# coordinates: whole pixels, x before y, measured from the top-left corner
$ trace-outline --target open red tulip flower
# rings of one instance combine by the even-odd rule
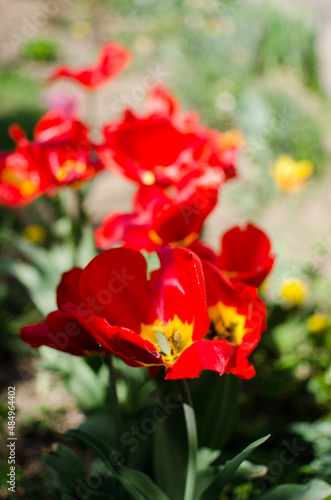
[[[243,379],[248,379],[255,375],[255,371],[248,358],[260,341],[261,333],[266,329],[266,312],[264,302],[258,297],[256,288],[247,285],[243,283],[231,283],[221,272],[218,268],[209,262],[203,261],[203,268],[206,288],[208,312],[210,317],[210,328],[208,333],[205,338],[216,341],[222,339],[226,340],[230,345],[235,347],[235,353],[226,367],[226,373],[231,373]]]
[[[188,174],[177,185],[167,189],[156,185],[152,186],[140,186],[134,199],[134,211],[130,213],[113,213],[107,216],[100,227],[95,230],[96,246],[101,249],[106,249],[119,244],[125,247],[152,252],[160,246],[164,245],[185,247],[191,244],[198,236],[206,218],[216,205],[218,197],[218,190],[224,179],[224,173],[218,176],[212,171],[200,173],[196,171]]]
[[[204,279],[201,262],[189,249],[162,247],[157,250],[161,268],[151,272],[149,280],[147,276],[147,264],[142,254],[132,249],[117,248],[106,251],[94,258],[84,270],[74,269],[64,275],[57,293],[59,309],[48,316],[45,323],[23,327],[20,338],[34,347],[45,345],[74,354],[83,355],[91,353],[111,353],[119,357],[127,364],[134,367],[166,367],[166,379],[197,378],[203,369],[208,369],[222,374],[228,371],[235,372],[236,358],[240,359],[240,376],[242,363],[236,344],[224,338],[209,338],[210,321],[207,309]],[[246,321],[247,311],[245,297],[239,292],[232,291],[232,285],[227,285],[222,297],[232,312],[237,306],[235,320],[240,322],[240,339],[248,337],[251,317]],[[243,335],[243,328],[247,328],[247,334]]]
[[[202,260],[206,260],[213,263],[233,283],[241,282],[256,287],[260,286],[264,280],[271,271],[276,257],[272,254],[270,241],[268,237],[262,230],[249,223],[245,228],[235,227],[226,232],[221,239],[221,250],[218,255],[205,245],[198,241],[194,241],[190,247]]]
[[[49,184],[47,177],[38,169],[37,165],[27,159],[19,150],[11,153],[0,153],[0,204],[12,208],[18,208],[28,204],[43,193],[47,188]]]
[[[52,110],[44,115],[35,128],[35,142],[43,159],[51,175],[54,185],[60,185],[73,183],[89,179],[95,175],[102,167],[95,154],[95,148],[93,144],[89,139],[90,132],[88,127],[80,121],[73,117],[69,118],[61,111]]]
[[[88,67],[77,69],[65,66],[58,67],[49,78],[50,81],[59,79],[60,78],[68,78],[78,82],[86,87],[90,89],[95,89],[111,81],[129,65],[131,61],[131,55],[129,51],[118,43],[114,41],[110,41],[102,46],[96,64]]]
[[[116,173],[142,184],[149,185],[158,184],[164,186],[175,185],[190,171],[212,168],[225,173],[227,179],[235,175],[234,165],[240,144],[239,133],[231,132],[224,134],[204,126],[198,123],[198,116],[197,112],[179,113],[179,104],[175,97],[160,87],[156,87],[147,98],[147,114],[142,117],[136,115],[130,109],[126,111],[122,120],[106,124],[103,130],[105,141],[98,150],[100,159],[106,168]]]
[[[84,124],[74,118],[69,118],[62,112],[54,110],[47,113],[42,117],[35,129],[33,143],[28,140],[24,131],[17,125],[11,125],[10,134],[17,144],[15,152],[4,153],[0,157],[0,203],[10,207],[20,207],[26,205],[44,193],[53,194],[56,187],[89,179],[95,175],[101,168],[99,161],[93,156],[94,147],[89,140],[89,130]]]

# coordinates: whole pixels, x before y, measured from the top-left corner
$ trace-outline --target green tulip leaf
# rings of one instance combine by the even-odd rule
[[[85,432],[80,430],[72,430],[67,432],[67,435],[78,440],[83,443],[95,453],[104,463],[108,467],[110,471],[122,485],[126,491],[130,493],[137,500],[170,500],[147,475],[139,471],[126,467],[120,463],[120,454],[116,450],[112,450],[107,444]]]
[[[220,493],[221,493],[225,486],[229,483],[242,462],[259,446],[265,442],[271,435],[268,435],[254,442],[247,447],[240,453],[232,459],[227,462],[224,467],[219,473],[209,487],[204,491],[200,497],[200,500],[215,500]]]

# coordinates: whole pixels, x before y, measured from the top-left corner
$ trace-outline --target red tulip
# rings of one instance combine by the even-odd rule
[[[89,131],[86,126],[75,118],[69,118],[61,111],[50,111],[41,118],[35,129],[33,142],[28,141],[25,133],[18,125],[12,125],[10,129],[11,136],[17,143],[16,151],[9,153],[3,153],[0,157],[0,203],[10,207],[18,207],[26,205],[45,192],[52,194],[58,186],[73,183],[91,178],[101,169],[100,163],[93,158],[93,146],[88,137]]]
[[[244,285],[232,285],[217,272],[206,265],[209,293],[212,298],[209,309],[218,306],[221,317],[211,327],[207,308],[203,273],[201,263],[197,256],[188,249],[162,247],[157,250],[161,267],[151,272],[150,279],[147,278],[147,264],[141,253],[131,249],[116,248],[106,251],[94,258],[84,270],[76,269],[64,274],[57,291],[59,309],[47,316],[46,323],[22,327],[21,338],[33,347],[44,345],[76,355],[103,354],[115,354],[130,366],[166,367],[166,379],[197,378],[203,369],[207,369],[221,373],[230,372],[242,377],[250,377],[253,370],[247,360],[247,356],[258,341],[260,333],[264,326],[264,314],[263,303],[256,296],[255,290]],[[227,332],[228,326],[232,328],[232,337]],[[215,279],[215,284],[210,284],[210,278]]]
[[[27,159],[26,156],[19,151],[11,153],[4,153],[0,154],[0,204],[4,205],[11,208],[15,207],[17,208],[25,205],[31,202],[47,189],[49,183],[47,177],[38,169],[37,165]]]
[[[183,178],[178,185],[168,189],[164,189],[159,186],[141,186],[134,199],[134,213],[113,213],[107,216],[100,227],[96,229],[95,236],[97,248],[105,249],[119,243],[126,247],[141,250],[153,251],[160,246],[164,245],[177,246],[188,246],[198,237],[205,219],[215,206],[218,198],[218,189],[224,180],[224,177],[215,178],[215,172],[205,172],[199,174],[197,170]]]
[[[256,288],[247,285],[243,283],[232,283],[224,277],[218,268],[209,262],[203,261],[203,267],[206,287],[208,311],[210,318],[210,329],[206,338],[215,340],[224,339],[231,345],[235,347],[235,353],[226,368],[226,373],[232,373],[240,378],[249,379],[255,374],[255,370],[248,360],[248,357],[260,341],[261,333],[265,330],[266,315],[265,306],[262,300],[258,297]]]
[[[223,134],[199,124],[197,113],[191,112],[183,114],[179,114],[179,102],[162,88],[158,87],[152,91],[147,100],[147,115],[143,117],[136,116],[131,110],[127,110],[121,121],[108,123],[104,128],[105,143],[98,149],[100,159],[106,168],[141,184],[149,185],[158,184],[164,186],[175,185],[189,172],[211,168],[216,171],[225,173],[226,178],[234,177],[235,173],[234,166],[240,142],[238,133],[230,132]]]
[[[201,259],[211,262],[226,275],[232,283],[242,282],[252,286],[257,287],[261,284],[270,272],[273,266],[275,258],[271,251],[271,244],[269,239],[263,231],[249,223],[245,228],[235,227],[231,229],[222,236],[221,241],[221,252],[217,255],[210,249],[199,241],[195,241],[190,247]]]
[[[93,66],[77,69],[65,66],[61,66],[54,71],[50,78],[51,81],[56,80],[63,77],[72,79],[91,89],[95,89],[111,81],[129,65],[131,61],[131,55],[129,51],[116,42],[112,41],[104,44],[102,47],[96,64]]]

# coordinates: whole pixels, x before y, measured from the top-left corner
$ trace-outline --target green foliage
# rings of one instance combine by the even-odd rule
[[[91,368],[83,358],[70,356],[71,355],[43,346],[40,350],[41,357],[40,368],[50,370],[61,375],[68,391],[75,399],[79,407],[86,411],[94,408],[103,404],[105,400],[107,385],[107,376],[108,372],[107,367],[103,365],[97,373]]]
[[[329,407],[330,400],[329,398],[331,382],[329,362],[331,350],[331,346],[328,340],[330,332],[330,328],[318,333],[313,334],[308,332],[307,326],[301,315],[297,315],[285,323],[278,325],[273,332],[273,337],[275,344],[279,351],[280,357],[274,366],[278,369],[285,370],[291,370],[294,379],[298,381],[306,381],[307,385],[307,390],[313,394],[317,402],[325,405]]]
[[[208,488],[204,490],[199,500],[214,500],[221,493],[224,488],[230,481],[242,462],[259,446],[265,442],[270,436],[265,437],[260,439],[251,444],[240,453],[232,459],[227,462],[222,470],[221,470]]]
[[[18,261],[11,263],[8,271],[28,289],[30,298],[41,313],[46,315],[56,308],[56,289],[63,273],[76,266],[85,266],[96,255],[96,251],[92,232],[92,228],[86,225],[79,227],[79,240],[75,242],[75,233],[71,233],[71,227],[75,228],[74,222],[67,219],[59,219],[53,227],[53,232],[54,236],[60,233],[62,237],[49,248],[44,248],[31,243],[20,237],[14,237],[14,243],[17,250],[25,257],[25,261]],[[65,234],[62,234],[64,224]]]
[[[52,491],[64,499],[71,499],[73,494],[89,494],[89,498],[93,500],[114,500],[114,498],[110,493],[113,489],[113,484],[109,477],[109,473],[103,463],[94,462],[89,473],[86,472],[84,465],[82,461],[75,452],[65,445],[57,443],[47,450],[43,451],[43,462],[50,467],[49,479],[52,485]],[[96,482],[99,484],[98,491],[94,491]]]
[[[314,457],[310,463],[302,467],[302,472],[307,474],[316,475],[326,481],[331,482],[331,422],[329,420],[325,421],[310,423],[301,423],[293,424],[292,429],[308,443],[312,446]]]
[[[255,61],[256,72],[267,73],[280,66],[286,66],[294,68],[298,71],[300,78],[305,84],[314,88],[318,88],[318,60],[314,48],[316,44],[316,36],[314,28],[310,25],[308,19],[292,18],[287,17],[285,13],[272,9],[267,5],[263,5],[261,15],[260,29]]]
[[[307,485],[291,485],[291,484],[279,486],[266,493],[256,500],[330,500],[331,496],[331,486],[321,481],[316,480],[311,482]]]
[[[237,406],[239,389],[239,382],[237,378],[229,374],[220,377],[217,373],[206,371],[201,374],[198,380],[193,381],[191,385],[192,389],[192,395],[198,423],[199,431],[199,441],[200,445],[213,449],[222,449],[229,438],[236,421],[238,410]],[[203,393],[204,397],[200,397]]]
[[[22,47],[21,52],[23,57],[28,60],[41,61],[53,61],[57,59],[57,44],[53,40],[45,39],[32,39],[25,43]]]
[[[114,459],[114,453],[109,447],[101,441],[82,431],[77,430],[73,430],[66,433],[71,437],[81,442],[87,446],[100,458],[111,473],[123,487],[127,491],[138,500],[170,500],[151,480],[148,476],[136,470],[124,466],[120,464],[118,459]]]
[[[76,480],[85,476],[85,470],[83,464],[76,454],[68,447],[62,444],[57,444],[50,449],[43,452],[43,461],[49,466],[53,468],[56,473],[56,479],[54,477],[55,487],[64,493],[65,492],[70,492],[76,485]]]
[[[7,132],[9,126],[13,123],[20,123],[24,129],[26,129],[30,136],[35,125],[44,110],[43,106],[40,103],[40,97],[39,93],[40,87],[36,81],[26,76],[23,72],[15,71],[11,69],[3,69],[0,74],[0,105],[2,110],[0,120],[0,148],[6,150],[13,148],[13,143]]]
[[[168,495],[171,500],[182,500],[184,497],[185,481],[185,473],[178,475],[178,471],[185,471],[187,460],[187,441],[183,414],[182,410],[177,410],[162,423],[158,423],[153,439],[153,462],[156,482],[164,492]]]
[[[120,494],[119,485],[137,500],[173,500],[183,497],[178,486],[178,480],[186,464],[177,462],[176,475],[174,466],[169,465],[168,459],[176,457],[175,450],[170,448],[169,443],[159,441],[162,447],[161,453],[166,479],[162,478],[163,485],[165,485],[165,494],[146,474],[123,465],[123,457],[117,450],[113,450],[105,443],[89,433],[82,430],[68,431],[67,436],[81,443],[93,451],[100,460],[103,467],[96,461],[90,472],[99,478],[98,484],[93,489],[93,495],[104,494]],[[205,449],[200,450],[198,456],[198,474],[196,480],[196,489],[194,497],[196,500],[215,499],[217,494],[231,481],[236,471],[241,468],[241,477],[250,478],[256,474],[256,467],[244,459],[258,446],[267,439],[263,438],[249,446],[237,456],[223,466],[211,466],[212,462],[219,456],[219,452],[215,452]],[[57,445],[56,447],[44,453],[44,461],[55,471],[54,486],[64,492],[73,493],[77,484],[83,484],[86,476],[83,464],[74,452],[64,445]],[[173,482],[170,492],[166,494],[171,482]],[[167,444],[171,454],[167,458]],[[166,452],[163,456],[162,450]]]

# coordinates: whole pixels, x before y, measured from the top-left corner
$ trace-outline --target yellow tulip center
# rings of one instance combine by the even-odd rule
[[[26,197],[30,196],[34,194],[38,191],[38,183],[33,182],[24,175],[21,178],[18,174],[14,169],[6,167],[2,172],[1,177],[2,184],[10,185],[18,189],[22,196]]]
[[[237,346],[241,344],[244,336],[247,333],[245,328],[246,316],[237,313],[236,307],[226,306],[221,302],[218,302],[217,304],[208,308],[208,312],[210,317],[211,323],[209,331],[205,337],[206,339],[213,340],[225,339],[231,344]]]
[[[151,325],[141,324],[141,337],[146,340],[150,341],[161,355],[165,366],[171,366],[178,358],[183,351],[193,343],[192,337],[193,333],[193,323],[183,322],[175,315],[173,319],[165,324],[162,320],[157,320]]]
[[[63,163],[63,164],[55,173],[56,178],[61,182],[65,180],[69,174],[73,173],[77,173],[79,175],[84,175],[87,169],[87,165],[85,163],[76,161],[74,160],[68,160]]]
[[[184,247],[184,248],[188,246],[196,240],[198,236],[198,233],[190,233],[190,234],[181,240],[180,241],[172,242],[165,243],[172,247],[179,247],[177,246]],[[164,240],[153,230],[150,230],[148,234],[150,240],[159,245],[161,245],[165,244]]]

